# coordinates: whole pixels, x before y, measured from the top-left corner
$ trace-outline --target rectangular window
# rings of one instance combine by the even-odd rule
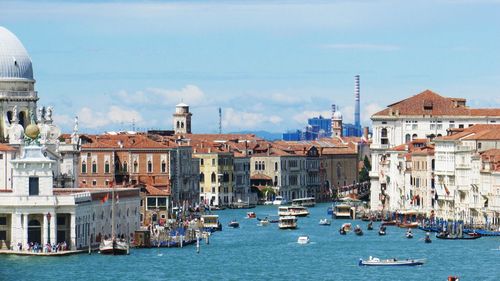
[[[167,202],[167,198],[165,197],[159,197],[157,203],[159,209],[162,210],[166,210]]]
[[[0,154],[0,160],[3,159],[3,154]],[[493,121],[492,122],[493,124]]]
[[[6,225],[7,223],[7,218],[5,217],[0,217],[0,225]]]
[[[7,232],[5,230],[1,230],[3,231],[0,231],[0,240],[6,240],[7,238],[7,234],[6,236]]]
[[[57,216],[57,225],[61,225],[62,226],[66,225],[66,221],[65,216]]]
[[[39,195],[39,178],[37,177],[30,177],[29,180],[29,195]]]
[[[156,198],[148,197],[147,200],[147,208],[148,210],[153,209],[157,208],[156,207]]]

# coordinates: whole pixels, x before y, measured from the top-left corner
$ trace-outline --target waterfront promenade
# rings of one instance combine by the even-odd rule
[[[445,241],[434,238],[432,243],[426,245],[423,240],[425,233],[414,229],[414,239],[406,239],[404,235],[406,230],[394,227],[387,227],[387,236],[377,236],[378,222],[373,231],[366,231],[366,222],[356,221],[352,225],[361,224],[366,235],[359,237],[350,232],[345,236],[339,235],[338,230],[341,224],[348,220],[334,220],[331,226],[318,226],[318,220],[326,216],[327,204],[318,204],[315,208],[310,208],[311,216],[298,219],[298,230],[281,230],[274,224],[264,227],[257,226],[257,220],[244,218],[247,210],[227,210],[216,212],[220,217],[224,228],[222,232],[215,232],[211,237],[210,244],[201,243],[201,251],[197,255],[195,245],[178,248],[133,249],[129,256],[103,256],[95,253],[91,255],[83,254],[57,258],[13,256],[0,256],[0,264],[1,280],[156,280],[300,280],[446,280],[449,275],[461,276],[461,280],[497,280],[500,275],[498,264],[500,260],[500,237],[485,237],[472,241]],[[426,265],[415,267],[371,268],[358,266],[358,260],[371,256],[377,257],[416,258],[427,258]],[[254,209],[258,217],[276,214],[277,206],[259,206]],[[307,245],[299,245],[295,242],[300,235],[309,235],[311,243]],[[237,219],[240,223],[240,229],[231,229],[226,226],[231,219]]]

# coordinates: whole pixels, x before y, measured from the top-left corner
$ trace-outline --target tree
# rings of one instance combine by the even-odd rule
[[[371,165],[370,161],[367,156],[365,156],[363,162],[363,167],[359,173],[359,178],[360,182],[365,182],[370,181],[369,173],[371,169]]]

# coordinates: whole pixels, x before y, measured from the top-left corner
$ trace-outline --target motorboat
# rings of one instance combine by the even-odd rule
[[[127,255],[129,252],[129,247],[128,243],[124,240],[112,238],[110,239],[106,239],[102,240],[99,247],[99,251],[101,254],[108,255]]]
[[[346,231],[342,226],[339,230],[339,234],[344,235],[348,234],[347,233]]]
[[[354,212],[355,207],[350,206],[352,205],[344,204],[338,204],[333,207],[333,213],[332,215],[334,219],[354,219],[354,215],[355,211]]]
[[[368,260],[359,259],[359,266],[413,266],[422,265],[426,262],[425,261],[424,259],[409,259],[399,260],[394,258],[388,259],[381,259],[374,257],[370,256]]]
[[[254,212],[247,212],[247,218],[251,219],[252,218],[256,218],[256,213]]]
[[[356,225],[355,229],[354,227],[354,232],[356,235],[361,236],[363,235],[363,232],[360,226],[358,225]]]
[[[426,233],[426,236],[424,240],[425,243],[432,243],[432,240],[430,238],[430,234],[428,233]]]
[[[273,205],[273,201],[270,201],[268,200],[264,202],[263,205]]]
[[[373,223],[374,222],[370,221],[367,226],[367,230],[373,230]]]
[[[219,221],[219,216],[217,215],[203,215],[201,218],[201,222],[204,229],[210,232],[218,231],[222,230],[222,226],[220,222]]]
[[[294,216],[281,216],[279,219],[279,223],[278,227],[281,229],[293,229],[297,228],[297,218]]]
[[[378,234],[381,236],[386,235],[386,227],[382,225],[379,230]]]
[[[331,221],[327,219],[320,219],[319,224],[320,225],[325,226],[329,226],[331,225]]]
[[[408,229],[408,231],[406,233],[406,238],[410,239],[413,238],[413,234],[411,230],[412,229]]]
[[[302,206],[282,206],[278,208],[278,215],[281,216],[289,216],[304,217],[309,215],[309,212],[307,208]]]
[[[266,217],[263,219],[257,218],[258,222],[259,220],[259,225],[262,226],[266,226],[270,224],[270,222],[268,218]]]
[[[297,241],[298,244],[308,244],[310,241],[309,236],[300,236]]]
[[[347,232],[351,231],[352,224],[350,223],[344,223],[342,226],[343,229]]]
[[[286,202],[285,201],[282,196],[276,196],[274,200],[272,201],[273,205],[282,205]]]
[[[239,226],[239,222],[235,221],[237,220],[233,220],[227,225],[230,227],[234,228],[238,228]]]

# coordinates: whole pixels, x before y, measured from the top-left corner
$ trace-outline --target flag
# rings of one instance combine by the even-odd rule
[[[105,202],[108,201],[109,197],[108,196],[108,192],[101,200],[101,204],[107,203]]]

